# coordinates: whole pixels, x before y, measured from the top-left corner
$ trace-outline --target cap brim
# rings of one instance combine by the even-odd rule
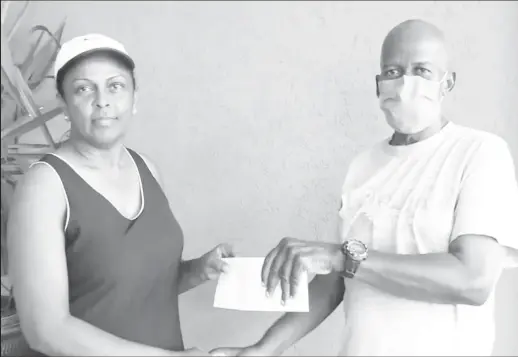
[[[100,48],[96,48],[85,51],[78,54],[71,58],[60,67],[55,73],[56,78],[61,70],[67,66],[70,62],[78,58],[78,57],[82,57],[98,52],[102,52],[104,51],[111,52],[118,55],[122,57],[126,60],[129,65],[131,70],[134,70],[135,66],[135,63],[133,59],[126,53],[110,47],[98,47]]]

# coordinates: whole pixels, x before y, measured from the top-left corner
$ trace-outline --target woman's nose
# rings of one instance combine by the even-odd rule
[[[107,95],[102,93],[99,91],[97,95],[95,105],[99,108],[109,107],[110,105],[107,99]]]

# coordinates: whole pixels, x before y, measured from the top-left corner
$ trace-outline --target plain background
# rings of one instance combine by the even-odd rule
[[[196,257],[223,241],[233,242],[242,255],[263,256],[284,236],[324,240],[334,239],[341,187],[351,156],[390,134],[377,105],[374,77],[378,71],[380,48],[383,38],[392,27],[409,18],[420,18],[431,21],[446,32],[458,79],[456,88],[446,101],[446,113],[452,121],[498,134],[508,142],[518,163],[518,2],[290,2],[40,2],[32,3],[19,33],[37,23],[55,29],[64,16],[68,17],[64,38],[96,32],[111,36],[124,43],[136,60],[138,81],[140,87],[137,118],[128,139],[128,145],[150,156],[159,167],[174,211],[186,234],[185,258]],[[244,345],[255,341],[279,314],[228,311],[212,308],[215,283],[209,283],[181,296],[181,314],[186,345],[209,349],[222,345]],[[497,288],[497,338],[494,355],[518,355],[518,270],[505,272]],[[326,322],[286,353],[292,355],[333,355],[337,353],[342,324],[341,307]],[[52,125],[54,132],[59,134],[64,125],[58,121]]]

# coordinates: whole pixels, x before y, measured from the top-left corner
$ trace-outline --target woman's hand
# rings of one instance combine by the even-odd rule
[[[234,257],[235,255],[232,246],[228,244],[220,244],[210,251],[199,258],[198,263],[199,261],[200,273],[204,280],[215,280],[219,278],[220,274],[225,272],[227,268],[227,264],[221,259],[225,258]]]
[[[174,355],[183,356],[197,356],[195,357],[202,356],[211,356],[211,354],[200,349],[196,348],[190,348]]]
[[[216,348],[210,351],[210,356],[274,356],[271,354],[267,354],[266,352],[255,346],[251,346],[247,347],[226,347]]]

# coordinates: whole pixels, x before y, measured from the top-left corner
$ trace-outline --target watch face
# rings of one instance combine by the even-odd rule
[[[352,240],[354,241],[349,241],[347,245],[347,249],[348,253],[352,256],[353,259],[357,259],[361,260],[366,258],[367,253],[367,249],[366,245],[359,241],[356,241]]]

